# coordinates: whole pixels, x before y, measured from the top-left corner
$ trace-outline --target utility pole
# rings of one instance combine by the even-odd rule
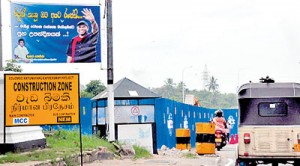
[[[3,55],[2,42],[2,28],[3,30],[2,21],[2,7],[1,3],[3,2],[0,2],[0,71],[3,67],[3,62],[2,64],[3,58],[2,60]]]
[[[114,113],[114,95],[113,82],[114,84],[113,77],[113,44],[112,17],[112,0],[107,0],[107,45],[107,72],[108,96],[108,100],[107,105],[108,103],[109,120],[109,131],[108,140],[111,141],[115,141],[115,132]]]

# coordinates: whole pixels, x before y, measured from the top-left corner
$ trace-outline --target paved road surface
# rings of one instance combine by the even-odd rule
[[[227,145],[220,151],[216,151],[216,155],[198,155],[196,159],[179,158],[179,157],[170,156],[154,155],[153,158],[149,159],[143,159],[133,160],[129,159],[119,160],[104,160],[96,161],[92,163],[84,163],[84,166],[107,166],[133,166],[131,165],[137,166],[141,165],[142,166],[234,166],[235,164],[235,151],[236,145]],[[4,164],[0,164],[0,166],[28,166],[36,164],[41,162],[35,162],[31,161],[33,162],[20,163]],[[279,164],[279,166],[293,166],[290,164]],[[260,164],[257,166],[271,166],[271,164],[263,165],[265,164]]]

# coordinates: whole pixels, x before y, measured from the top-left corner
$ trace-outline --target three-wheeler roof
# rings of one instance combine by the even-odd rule
[[[238,97],[239,99],[244,98],[269,98],[288,97],[300,97],[300,84],[298,83],[248,83],[241,86],[238,91]]]

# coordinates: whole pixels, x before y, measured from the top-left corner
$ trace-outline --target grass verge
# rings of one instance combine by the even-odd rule
[[[134,159],[136,159],[143,158],[148,159],[152,157],[152,155],[153,154],[149,153],[149,151],[144,148],[139,146],[133,145],[133,147],[135,151],[135,155]]]
[[[48,147],[44,149],[34,150],[30,152],[21,152],[15,153],[9,152],[4,155],[0,156],[0,164],[7,163],[21,163],[29,161],[43,161],[50,160],[54,162],[58,158],[63,158],[67,161],[69,156],[80,153],[80,140],[79,131],[73,130],[75,131],[59,130],[53,132],[51,136],[46,137],[47,146]],[[104,139],[102,139],[95,135],[82,135],[82,147],[83,151],[87,151],[95,149],[99,147],[106,147],[109,152],[116,153],[116,150],[113,144]],[[135,155],[134,159],[145,158],[151,158],[152,154],[148,152],[145,148],[138,146],[134,145],[133,147],[135,151]]]
[[[183,156],[184,158],[193,159],[197,158],[197,154],[191,153],[190,152],[188,153],[183,154]]]
[[[67,158],[67,156],[71,156],[73,154],[80,154],[80,142],[79,131],[73,131],[59,130],[54,132],[52,136],[46,137],[47,148],[38,150],[34,150],[30,152],[17,153],[13,153],[9,152],[4,155],[0,157],[0,163],[20,163],[28,161],[40,161],[51,160],[55,161],[56,158]],[[98,138],[98,136],[82,135],[82,147],[83,151],[93,150],[99,147],[105,147],[111,152],[115,153],[116,151],[115,147],[106,140]]]

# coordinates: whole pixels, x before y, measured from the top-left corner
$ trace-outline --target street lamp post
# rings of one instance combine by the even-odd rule
[[[192,67],[193,66],[189,66],[182,69],[182,100],[183,104],[185,101],[185,97],[184,90],[185,92],[184,83],[184,71],[187,69]]]

